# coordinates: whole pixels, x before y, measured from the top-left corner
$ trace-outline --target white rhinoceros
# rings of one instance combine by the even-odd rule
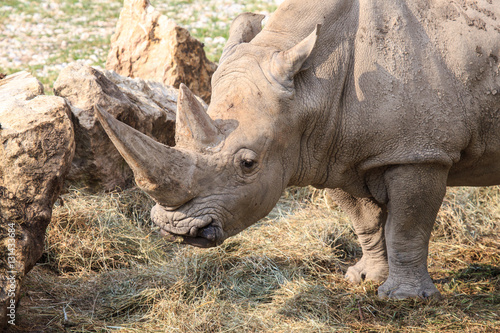
[[[180,89],[176,129],[177,147],[167,147],[127,127],[104,112],[99,114],[101,123],[135,174],[137,184],[157,201],[151,217],[168,239],[182,238],[185,243],[203,247],[215,246],[254,223],[270,212],[285,187],[310,185],[328,189],[335,200],[351,216],[363,250],[363,258],[347,271],[346,277],[355,283],[365,279],[385,281],[379,288],[379,296],[395,298],[439,296],[427,270],[429,236],[447,186],[482,186],[500,184],[500,2],[496,0],[465,1],[429,0],[290,0],[284,2],[261,31],[261,15],[245,13],[235,19],[218,69],[213,78],[212,102],[207,113],[184,85]]]

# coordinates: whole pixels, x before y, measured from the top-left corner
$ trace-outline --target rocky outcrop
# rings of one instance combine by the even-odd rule
[[[8,103],[12,103],[17,100],[29,100],[44,93],[43,86],[37,79],[27,72],[23,71],[8,76],[4,76],[0,82],[0,91],[5,100],[2,100],[3,108],[0,104],[1,109],[6,109]]]
[[[114,71],[124,76],[155,80],[177,88],[182,83],[186,84],[195,94],[203,98],[209,104],[211,92],[211,77],[217,66],[207,59],[201,43],[191,36],[187,30],[179,26],[157,11],[151,6],[148,0],[125,0],[115,32],[111,40],[111,48],[107,60],[106,69]]]
[[[43,86],[27,72],[21,72],[6,77],[0,81],[0,265],[0,326],[15,322],[15,305],[18,301],[21,284],[24,277],[42,255],[44,244],[45,231],[51,219],[53,205],[58,197],[74,153],[74,139],[73,130],[69,115],[70,111],[66,101],[59,97],[43,95]]]
[[[72,181],[83,181],[86,185],[95,190],[113,190],[117,188],[125,188],[133,184],[133,173],[113,145],[95,117],[94,110],[95,105],[108,112],[116,118],[164,144],[173,146],[175,134],[175,115],[178,91],[174,88],[165,86],[157,82],[123,77],[111,71],[99,71],[91,67],[78,63],[73,63],[66,67],[60,74],[54,85],[54,91],[56,95],[63,97],[68,101],[72,111],[75,130],[76,144],[76,150],[72,169],[67,178]]]

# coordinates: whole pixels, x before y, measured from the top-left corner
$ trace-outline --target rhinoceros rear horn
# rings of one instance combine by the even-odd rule
[[[301,71],[308,68],[306,61],[311,54],[314,48],[320,31],[321,25],[318,24],[312,33],[296,45],[288,50],[275,53],[271,63],[271,73],[274,78],[284,86],[288,87],[292,84],[294,76]]]
[[[230,30],[229,37],[224,49],[223,53],[220,59],[219,63],[223,62],[225,58],[233,52],[235,47],[236,46],[242,43],[247,43],[251,41],[262,29],[262,21],[265,17],[264,15],[247,12],[239,15],[234,19],[231,25]]]
[[[203,106],[185,84],[181,84],[179,90],[179,95],[177,107],[176,128],[176,145],[182,147],[197,150],[212,146],[216,146],[223,138],[215,123],[210,117]]]
[[[156,200],[160,204],[171,207],[175,207],[181,205],[194,197],[191,184],[196,168],[197,156],[192,152],[166,146],[116,119],[107,112],[96,106],[95,113],[102,126],[119,152],[133,171],[137,185]]]

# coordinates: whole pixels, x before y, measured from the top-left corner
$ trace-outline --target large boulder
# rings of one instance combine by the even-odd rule
[[[67,180],[81,182],[94,190],[106,190],[123,189],[133,184],[133,174],[104,131],[95,117],[94,110],[95,105],[108,112],[118,119],[160,142],[169,146],[174,146],[176,109],[178,90],[153,81],[123,77],[112,71],[101,71],[79,63],[74,63],[67,66],[60,74],[54,85],[54,91],[56,95],[63,97],[68,101],[74,116],[73,120],[75,129],[76,145],[76,150],[72,168]]]
[[[208,60],[203,49],[203,44],[191,36],[188,31],[167,18],[152,7],[148,0],[125,0],[115,32],[111,40],[111,48],[107,58],[106,69],[114,71],[124,76],[155,80],[170,86],[179,87],[180,83],[186,84],[194,93],[202,98],[209,104],[211,92],[211,77],[217,66]]]
[[[45,231],[51,219],[53,205],[58,197],[64,181],[64,177],[69,169],[74,151],[74,137],[69,108],[65,100],[59,97],[43,95],[43,86],[27,72],[20,72],[6,77],[0,80],[0,260],[0,327],[15,322],[15,308],[23,278],[43,254]]]

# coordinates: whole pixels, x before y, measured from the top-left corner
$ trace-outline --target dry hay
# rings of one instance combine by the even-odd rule
[[[267,218],[227,241],[220,247],[206,250],[166,243],[158,237],[149,219],[149,212],[152,202],[138,189],[95,195],[74,188],[63,197],[55,210],[52,224],[47,235],[46,255],[36,268],[29,274],[19,312],[18,327],[29,331],[120,332],[388,332],[396,331],[415,332],[498,332],[500,325],[500,246],[498,238],[500,219],[500,187],[450,189],[439,215],[431,241],[429,264],[431,275],[445,298],[440,302],[429,300],[382,300],[376,297],[377,285],[368,282],[358,286],[351,285],[342,278],[346,268],[360,257],[361,252],[347,217],[325,198],[324,192],[309,188],[287,190],[277,206]]]

